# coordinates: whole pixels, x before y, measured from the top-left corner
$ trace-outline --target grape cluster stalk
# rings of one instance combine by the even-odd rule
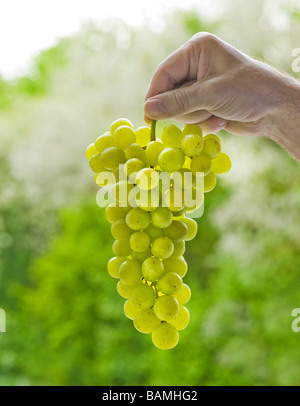
[[[160,138],[156,138],[156,121],[152,121],[151,127],[145,125],[135,129],[131,121],[125,118],[119,118],[112,123],[109,131],[102,134],[86,148],[86,155],[96,183],[103,192],[110,194],[105,209],[106,220],[111,224],[111,233],[114,240],[112,248],[114,255],[108,262],[107,269],[110,276],[117,279],[117,291],[124,300],[124,312],[127,318],[131,319],[135,328],[141,333],[151,334],[153,344],[160,349],[172,349],[179,343],[179,331],[186,328],[190,319],[190,314],[186,306],[191,296],[191,288],[183,281],[188,269],[188,265],[184,257],[185,243],[195,238],[198,230],[198,224],[195,219],[204,203],[204,195],[216,187],[217,176],[228,172],[232,166],[229,156],[222,151],[219,137],[214,134],[203,135],[200,126],[189,124],[180,129],[176,124],[168,124],[163,127]]]

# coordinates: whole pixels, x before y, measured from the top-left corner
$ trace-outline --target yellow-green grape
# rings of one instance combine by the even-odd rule
[[[186,225],[188,229],[188,233],[185,238],[185,241],[189,241],[194,239],[197,234],[198,229],[198,225],[196,221],[194,219],[186,217],[185,217],[180,220]]]
[[[155,227],[152,223],[151,223],[145,231],[146,231],[150,238],[150,242],[152,243],[155,239],[165,236],[164,235],[163,229]],[[152,254],[148,255],[151,256],[151,255]]]
[[[115,147],[109,147],[102,152],[100,157],[103,164],[105,168],[109,170],[113,170],[117,168],[120,164],[125,163],[126,159],[124,152],[124,151],[119,148]]]
[[[103,163],[100,154],[95,154],[89,159],[89,163],[90,167],[94,173],[98,173],[97,174],[107,169]]]
[[[231,161],[228,155],[222,152],[220,152],[220,153],[217,157],[212,160],[212,171],[216,174],[223,174],[228,172],[231,168]]]
[[[133,320],[140,310],[140,308],[136,306],[132,303],[130,299],[128,299],[124,304],[123,308],[125,316],[130,319]],[[132,296],[132,293],[131,294]]]
[[[151,139],[151,130],[149,127],[145,126],[142,126],[137,129],[136,130],[136,141],[141,147],[145,147],[150,143]]]
[[[216,158],[221,151],[221,147],[220,142],[213,138],[204,138],[203,147],[203,148],[202,152],[207,155],[212,159]]]
[[[202,131],[200,127],[198,125],[194,124],[187,124],[182,131],[182,133],[184,136],[190,134],[195,134],[201,136],[202,136]]]
[[[158,163],[160,167],[162,170],[170,173],[175,171],[179,171],[182,167],[184,163],[185,159],[185,157],[184,153],[181,149],[177,148],[165,148],[159,155],[158,159]]]
[[[166,147],[171,147],[180,148],[181,146],[181,142],[182,138],[183,138],[181,129],[176,126],[177,125],[171,124],[169,124],[165,126],[164,127],[161,134],[161,139],[163,143]]]
[[[119,278],[119,269],[121,264],[126,261],[127,258],[122,256],[117,256],[110,259],[107,264],[107,268],[109,275],[113,277],[114,278]]]
[[[195,134],[186,134],[183,138],[181,143],[181,147],[185,155],[189,156],[187,157],[192,157],[196,156],[200,154],[203,148],[203,141],[202,136]]]
[[[175,172],[171,174],[170,178],[173,182],[174,187],[180,187],[184,189],[190,189],[194,187],[195,185],[196,180],[195,176],[191,170],[187,168],[181,168],[180,170]]]
[[[120,118],[116,120],[111,124],[110,132],[113,136],[115,131],[118,127],[123,126],[128,126],[132,128],[133,129],[134,127],[131,121],[125,118]]]
[[[201,153],[201,154],[192,158],[191,163],[191,169],[194,174],[202,172],[204,173],[204,175],[208,174],[210,171],[212,166],[212,162],[209,156],[206,155]]]
[[[139,282],[142,277],[142,271],[140,262],[131,259],[127,259],[126,261],[121,264],[119,270],[120,280],[126,285],[132,286]]]
[[[178,330],[182,330],[186,328],[189,323],[190,317],[190,316],[189,312],[187,308],[183,306],[180,306],[179,309],[178,313],[171,321],[170,319],[170,324],[171,324]]]
[[[142,272],[144,277],[147,281],[154,282],[161,276],[164,271],[164,266],[162,262],[162,261],[155,257],[148,257],[142,264]]]
[[[145,151],[146,155],[146,162],[148,166],[150,166],[154,167],[158,166],[158,158],[160,154],[164,149],[164,147],[163,143],[159,140],[154,140],[156,141],[151,141],[147,146]]]
[[[146,155],[145,151],[139,144],[135,143],[134,143],[132,144],[131,144],[126,148],[124,152],[125,152],[126,159],[138,158],[144,162],[146,162]]]
[[[151,168],[143,168],[136,174],[135,181],[136,185],[142,190],[149,190],[153,189],[157,187],[159,183],[159,174],[158,172]]]
[[[105,215],[108,222],[113,223],[120,219],[125,218],[125,217],[127,213],[130,209],[130,207],[119,207],[116,203],[112,203],[105,207]]]
[[[130,298],[132,292],[133,286],[131,286],[124,284],[120,279],[117,284],[117,290],[120,296],[127,299]]]
[[[136,329],[142,333],[147,334],[147,333],[151,333],[155,328],[159,326],[161,322],[155,315],[153,310],[149,308],[150,309],[145,309],[139,312],[134,319],[133,323]]]
[[[181,289],[183,284],[182,279],[177,273],[173,272],[165,272],[159,279],[156,286],[158,290],[159,291],[167,295],[174,295],[178,293]]]
[[[137,158],[131,158],[125,163],[124,167],[124,171],[127,177],[128,177],[132,174],[137,172],[141,170],[145,165],[143,161]]]
[[[136,252],[143,252],[147,250],[149,248],[150,244],[150,239],[149,235],[145,232],[140,231],[136,231],[131,234],[129,242],[130,244],[131,249]]]
[[[150,222],[150,217],[149,213],[137,207],[138,208],[132,208],[126,215],[125,219],[127,224],[131,229],[136,231],[143,230],[144,230],[149,226]]]
[[[157,348],[162,349],[171,349],[175,347],[178,343],[179,339],[179,334],[177,330],[172,324],[168,323],[161,323],[158,327],[153,330],[152,335],[152,339],[153,343]]]
[[[182,256],[185,252],[185,242],[183,239],[182,241],[178,241],[173,243],[174,245],[174,250],[172,255],[175,256]]]
[[[162,259],[164,259],[168,258],[173,254],[174,248],[173,242],[167,237],[159,237],[153,241],[151,248],[152,254],[156,257]]]
[[[168,321],[175,317],[177,314],[179,310],[179,306],[178,302],[173,296],[169,295],[162,295],[164,296],[159,296],[155,301],[153,306],[153,310],[157,318],[164,321]]]
[[[131,250],[128,239],[124,239],[126,240],[115,240],[112,247],[113,251],[116,256],[128,256],[131,254]]]
[[[219,137],[215,134],[210,133],[210,134],[205,135],[203,138],[203,140],[212,139],[213,139],[219,143],[221,146],[221,142]]]
[[[163,229],[164,229],[172,224],[173,218],[173,213],[166,207],[158,207],[155,211],[151,212],[151,219],[152,225],[158,228]]]
[[[89,161],[91,157],[99,153],[99,152],[95,146],[95,144],[93,143],[89,145],[88,146],[86,149],[86,156]]]
[[[140,252],[132,251],[131,254],[132,259],[134,259],[142,263],[148,258],[152,255],[150,247],[149,248],[142,252]]]
[[[112,198],[118,201],[118,205],[121,207],[128,207],[128,197],[130,192],[134,187],[134,185],[129,183],[129,182],[122,180],[113,185],[111,189],[111,194]]]
[[[171,239],[172,241],[176,242],[184,240],[187,237],[188,233],[188,228],[186,224],[179,220],[173,220],[173,221],[170,226],[168,226],[165,230],[165,235]]]
[[[204,193],[210,192],[211,191],[215,188],[217,181],[216,177],[213,171],[210,172],[210,173],[204,176]]]
[[[101,153],[106,149],[110,147],[115,146],[113,136],[110,134],[104,134],[100,136],[99,136],[95,142],[95,146],[99,153]]]
[[[177,212],[183,210],[185,205],[183,192],[181,188],[175,187],[177,188],[172,188],[166,191],[165,193],[164,200],[164,204],[167,208],[173,212]]]
[[[149,212],[153,211],[157,208],[158,208],[160,203],[159,194],[157,190],[155,189],[151,189],[153,190],[141,190],[136,194],[135,201],[138,206],[142,209]]]
[[[111,225],[111,232],[112,236],[116,239],[129,239],[133,231],[129,228],[124,218],[122,218],[118,220]]]
[[[176,294],[174,296],[177,300],[180,305],[186,304],[189,301],[191,297],[191,290],[187,284],[183,283],[182,286],[181,290]]]
[[[136,142],[136,136],[134,130],[130,127],[125,125],[119,127],[115,130],[113,138],[114,138],[114,142],[116,146],[122,149],[126,149],[129,145]]]
[[[164,271],[167,272],[174,272],[176,273],[182,278],[186,275],[188,268],[187,262],[185,260],[183,256],[179,257],[172,256],[164,260],[163,259]]]
[[[154,290],[151,286],[140,281],[133,288],[130,299],[133,305],[140,310],[147,309],[145,308],[150,308],[153,306],[155,299],[155,294]]]

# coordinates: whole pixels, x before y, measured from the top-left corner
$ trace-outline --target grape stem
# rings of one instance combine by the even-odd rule
[[[152,120],[151,123],[151,141],[155,141],[156,139],[156,124],[157,120]]]

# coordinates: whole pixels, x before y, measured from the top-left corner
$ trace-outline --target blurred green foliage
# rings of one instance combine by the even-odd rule
[[[106,272],[106,264],[112,255],[112,237],[102,209],[96,205],[96,187],[85,157],[85,148],[119,116],[129,117],[137,126],[142,124],[144,95],[156,65],[199,30],[211,31],[253,55],[290,72],[290,50],[299,45],[299,11],[297,7],[280,9],[282,2],[255,1],[237,8],[237,0],[228,0],[213,20],[193,10],[186,13],[175,12],[165,17],[165,28],[160,32],[154,32],[149,25],[135,29],[119,21],[108,21],[101,26],[87,23],[75,37],[61,40],[57,46],[42,52],[33,63],[28,75],[11,81],[0,80],[0,305],[7,313],[7,333],[0,335],[0,385],[299,385],[300,335],[291,330],[291,311],[300,305],[299,285],[300,281],[300,202],[299,165],[284,151],[269,140],[233,137],[225,132],[221,134],[223,148],[232,158],[233,166],[229,174],[219,177],[217,188],[206,196],[204,216],[198,220],[199,230],[197,237],[187,244],[186,257],[190,267],[185,279],[192,290],[192,297],[187,306],[191,314],[191,322],[187,329],[181,332],[179,345],[171,351],[160,351],[152,345],[150,336],[138,333],[123,313],[124,300],[116,293],[116,281]],[[285,31],[280,31],[269,16],[276,5],[289,24]],[[257,27],[257,13],[261,13],[259,27],[245,30],[240,27]]]

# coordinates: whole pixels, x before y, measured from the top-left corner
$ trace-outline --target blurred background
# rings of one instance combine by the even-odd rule
[[[116,293],[116,281],[106,272],[106,264],[112,255],[112,240],[103,210],[96,205],[97,187],[85,156],[85,148],[118,117],[127,117],[137,126],[143,125],[143,101],[151,77],[158,63],[200,30],[212,32],[250,55],[292,75],[292,49],[300,47],[300,2],[285,0],[256,0],[242,3],[238,0],[196,1],[101,2],[97,1],[11,1],[1,6],[0,27],[0,307],[6,311],[7,333],[0,333],[0,385],[238,385],[300,385],[300,335],[291,330],[292,310],[300,306],[300,202],[299,165],[283,150],[266,138],[247,139],[220,132],[223,149],[232,158],[232,170],[219,178],[217,186],[206,198],[204,216],[198,220],[199,230],[197,237],[187,244],[186,257],[190,267],[184,281],[192,288],[192,297],[187,306],[192,317],[188,328],[181,332],[178,346],[168,352],[153,347],[150,335],[139,334],[123,313],[124,300]]]

